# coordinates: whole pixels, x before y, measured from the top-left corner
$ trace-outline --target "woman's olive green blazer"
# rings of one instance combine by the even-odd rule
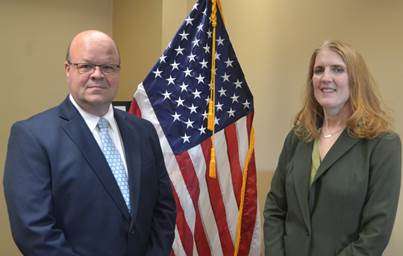
[[[285,141],[266,201],[264,212],[264,228],[265,250],[266,256],[380,256],[388,243],[392,230],[397,208],[400,189],[401,175],[401,142],[399,136],[393,133],[385,134],[373,139],[357,139],[349,136],[345,129],[321,163],[312,184],[309,186],[313,142],[306,143],[296,137],[294,133],[290,132]]]

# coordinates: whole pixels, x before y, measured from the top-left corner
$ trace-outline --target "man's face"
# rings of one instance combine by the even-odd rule
[[[111,64],[115,65],[119,64],[119,57],[115,45],[111,39],[100,36],[83,36],[82,38],[78,37],[72,43],[70,49],[70,60],[65,62],[65,70],[69,91],[77,103],[85,110],[93,114],[100,115],[105,114],[116,94],[118,89],[119,79],[119,71],[113,72],[103,73],[100,67],[95,67],[95,70],[89,71],[84,69],[80,69],[73,63],[79,63],[101,65]]]

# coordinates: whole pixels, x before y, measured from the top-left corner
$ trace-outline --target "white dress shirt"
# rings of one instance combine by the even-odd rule
[[[102,117],[109,121],[109,134],[122,159],[126,173],[128,173],[123,143],[118,126],[114,117],[114,112],[112,103],[109,108],[107,113]],[[97,126],[98,122],[101,117],[91,114],[87,112],[79,106],[70,93],[69,98],[74,106],[78,111],[84,120],[98,144],[99,148],[102,149],[100,137],[100,132]]]

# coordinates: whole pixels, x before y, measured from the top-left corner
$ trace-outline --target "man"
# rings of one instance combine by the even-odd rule
[[[102,256],[169,255],[174,237],[176,210],[157,135],[152,125],[147,121],[138,119],[124,112],[112,108],[111,103],[117,92],[119,81],[120,57],[114,41],[107,35],[99,31],[83,31],[75,36],[69,46],[65,64],[65,71],[70,95],[58,106],[13,125],[10,135],[4,177],[4,187],[13,237],[18,247],[24,255],[64,256],[81,255]]]

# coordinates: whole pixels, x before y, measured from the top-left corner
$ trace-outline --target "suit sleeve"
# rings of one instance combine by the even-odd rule
[[[284,235],[285,218],[287,210],[287,201],[285,187],[286,167],[289,159],[290,149],[293,148],[292,143],[295,138],[291,131],[286,139],[281,153],[279,159],[278,164],[272,179],[270,190],[267,195],[264,210],[264,233],[265,255],[272,256],[285,256],[284,247],[284,243],[283,239]]]
[[[389,134],[382,137],[372,153],[370,164],[370,177],[366,203],[363,209],[362,217],[358,239],[350,244],[341,251],[337,256],[381,256],[389,240],[392,231],[397,209],[399,197],[401,176],[401,142],[399,137],[395,134]]]
[[[8,151],[5,165],[4,178],[4,189],[13,238],[21,252],[26,256],[36,255],[59,256],[77,256],[67,242],[62,230],[57,227],[54,215],[52,203],[51,182],[51,173],[49,161],[45,150],[38,142],[27,127],[23,127],[23,123],[16,123],[12,127],[8,144]]]
[[[171,183],[165,165],[160,145],[157,134],[153,126],[150,123],[149,131],[152,131],[152,140],[156,162],[156,165],[158,169],[157,173],[159,173],[159,188],[158,199],[154,211],[151,230],[150,241],[149,241],[146,256],[169,255],[172,249],[175,233],[174,234],[176,218],[176,206],[171,189]]]

